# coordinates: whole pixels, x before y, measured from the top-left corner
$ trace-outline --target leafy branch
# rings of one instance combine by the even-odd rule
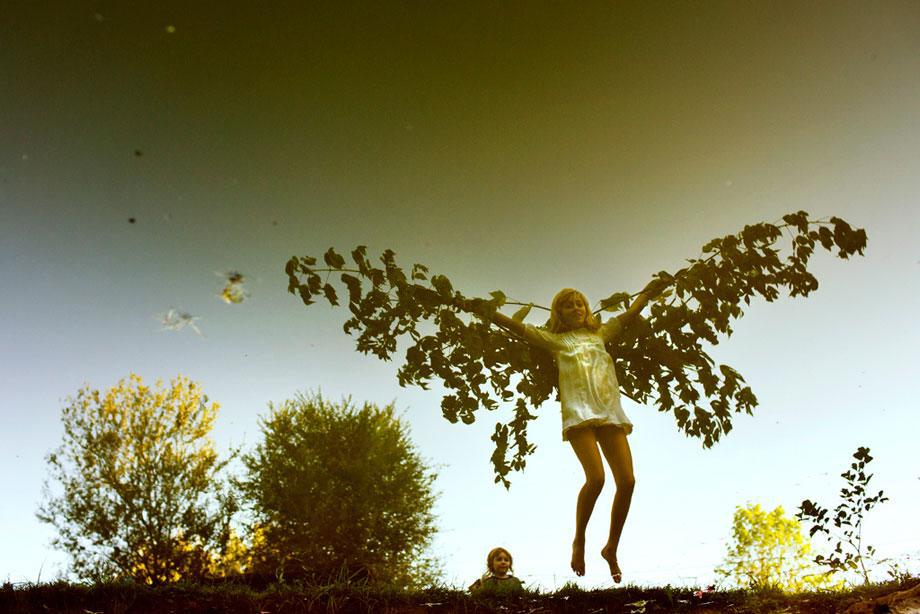
[[[486,298],[465,296],[443,275],[430,275],[427,266],[415,263],[408,271],[397,265],[393,250],[383,251],[377,268],[368,259],[365,245],[350,252],[352,266],[331,247],[323,256],[324,267],[313,256],[293,257],[286,264],[289,292],[299,295],[306,306],[321,297],[335,307],[346,300],[351,315],[342,328],[356,339],[356,350],[390,361],[400,339],[410,342],[397,375],[400,386],[417,385],[425,389],[433,378],[439,380],[448,391],[441,399],[441,411],[449,422],[473,423],[480,409],[495,411],[503,402],[513,405],[511,420],[497,423],[493,432],[495,481],[509,487],[508,472],[525,468],[527,455],[535,450],[527,438],[527,426],[536,416],[531,413],[553,394],[559,377],[551,356],[510,333],[490,325],[494,311],[509,304],[521,307],[511,317],[523,322],[533,307],[549,310],[532,303],[511,300],[499,289]],[[752,413],[758,400],[736,370],[725,364],[716,365],[702,344],[718,345],[719,334],[731,335],[731,321],[744,315],[741,306],[756,295],[773,302],[785,288],[791,296],[806,296],[819,285],[806,266],[817,244],[845,259],[864,250],[867,235],[838,218],[810,222],[805,211],[784,215],[782,225],[759,223],[703,245],[703,257],[688,260],[688,265],[672,274],[663,270],[652,277],[664,281],[668,288],[651,305],[649,318],[639,318],[606,348],[614,358],[622,393],[640,403],[653,402],[659,410],[673,413],[678,427],[689,436],[697,437],[709,448],[731,429],[731,413]],[[619,291],[601,301],[599,310],[614,313],[627,308],[634,295]],[[792,235],[785,250],[776,246],[785,231]],[[329,280],[338,276],[338,289]]]
[[[826,566],[830,573],[858,569],[866,585],[870,584],[865,561],[872,561],[876,551],[871,545],[863,548],[862,525],[865,514],[878,504],[889,500],[881,490],[873,496],[868,495],[867,488],[873,474],[865,474],[866,465],[873,460],[868,447],[860,447],[852,456],[856,459],[848,470],[840,475],[847,481],[847,487],[841,489],[841,503],[835,508],[833,517],[828,516],[829,510],[809,500],[804,500],[801,504],[796,518],[811,522],[810,537],[820,532],[836,542],[833,552],[827,558],[820,554],[814,559],[817,564]]]

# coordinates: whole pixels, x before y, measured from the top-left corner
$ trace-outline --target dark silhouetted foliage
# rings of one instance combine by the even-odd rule
[[[323,256],[324,267],[313,257],[292,257],[286,264],[290,292],[299,295],[306,306],[321,297],[334,306],[346,303],[351,315],[344,325],[344,332],[356,335],[356,350],[390,361],[401,338],[409,344],[398,372],[399,384],[423,386],[436,377],[449,391],[441,400],[441,413],[451,422],[473,423],[480,409],[496,410],[501,402],[513,404],[513,417],[506,423],[497,422],[492,438],[496,445],[492,458],[496,479],[509,486],[508,472],[522,469],[534,447],[527,440],[527,425],[535,416],[530,412],[552,396],[558,376],[550,355],[489,324],[494,311],[504,305],[521,305],[514,318],[524,320],[534,303],[510,301],[500,289],[492,292],[489,299],[465,297],[445,275],[429,275],[428,267],[416,263],[407,271],[396,264],[394,251],[386,250],[380,258],[383,268],[372,266],[362,245],[351,251],[352,266],[331,247]],[[806,296],[818,287],[818,281],[806,268],[817,244],[845,259],[865,250],[866,233],[835,217],[811,222],[805,211],[784,215],[782,224],[759,223],[705,244],[700,257],[687,260],[689,265],[673,273],[662,271],[653,276],[670,286],[651,305],[648,319],[639,318],[608,349],[614,358],[622,393],[639,403],[653,402],[660,411],[672,413],[679,429],[710,447],[731,429],[732,413],[752,413],[758,400],[739,372],[725,364],[716,365],[703,346],[719,343],[719,334],[731,335],[731,321],[744,315],[741,307],[757,295],[773,302],[785,288],[790,296]],[[600,311],[615,312],[628,306],[631,294],[617,291],[600,303]],[[437,331],[425,335],[418,329],[421,323],[433,324]],[[777,245],[787,236],[788,246]]]
[[[889,500],[881,490],[872,497],[867,491],[868,485],[873,475],[865,472],[867,464],[873,460],[868,447],[859,447],[853,455],[855,460],[847,471],[841,474],[848,484],[841,491],[841,502],[835,509],[833,518],[828,515],[829,510],[809,500],[804,500],[801,504],[796,518],[811,523],[810,536],[823,532],[834,545],[834,551],[828,556],[818,555],[815,559],[816,563],[825,567],[832,573],[851,571],[858,571],[866,585],[870,583],[867,566],[875,554],[874,546],[863,546],[862,526],[864,515],[878,504]]]

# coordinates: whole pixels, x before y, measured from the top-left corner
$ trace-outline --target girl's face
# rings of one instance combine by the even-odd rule
[[[564,324],[570,328],[578,328],[584,325],[587,312],[587,306],[578,294],[571,293],[560,302],[558,307],[559,313]]]
[[[492,560],[492,570],[494,574],[502,576],[507,574],[511,566],[511,559],[509,555],[503,552],[500,552],[494,556]]]

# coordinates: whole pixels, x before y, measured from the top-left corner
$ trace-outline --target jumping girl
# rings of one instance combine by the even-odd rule
[[[631,453],[627,438],[633,427],[620,405],[619,388],[612,359],[605,348],[605,343],[615,339],[635,318],[649,301],[662,291],[667,283],[656,279],[643,289],[625,312],[601,324],[590,310],[588,301],[582,293],[570,288],[563,289],[553,298],[548,326],[544,329],[520,322],[496,312],[493,317],[493,322],[552,354],[558,368],[562,419],[562,439],[570,443],[585,473],[585,482],[577,496],[575,536],[572,547],[571,568],[579,577],[585,574],[584,548],[586,527],[605,480],[601,451],[611,469],[616,486],[608,540],[600,555],[607,561],[612,578],[618,584],[623,577],[617,559],[617,548],[630,505],[635,482]]]

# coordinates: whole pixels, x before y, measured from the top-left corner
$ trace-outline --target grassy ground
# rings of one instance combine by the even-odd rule
[[[916,579],[856,588],[843,592],[788,594],[772,592],[731,591],[706,593],[701,597],[694,595],[694,589],[634,587],[587,591],[567,587],[553,593],[525,592],[513,595],[474,595],[453,589],[437,588],[411,593],[365,586],[306,586],[293,584],[271,585],[260,591],[239,583],[207,585],[177,584],[155,587],[126,583],[87,585],[61,583],[15,586],[7,583],[0,588],[0,612],[11,614],[40,613],[83,614],[106,614],[233,613],[246,614],[379,612],[397,614],[502,612],[508,614],[542,614],[566,612],[649,614],[661,612],[730,612],[738,614],[787,613],[832,614],[842,612],[855,602],[876,597],[917,584],[920,580]]]

